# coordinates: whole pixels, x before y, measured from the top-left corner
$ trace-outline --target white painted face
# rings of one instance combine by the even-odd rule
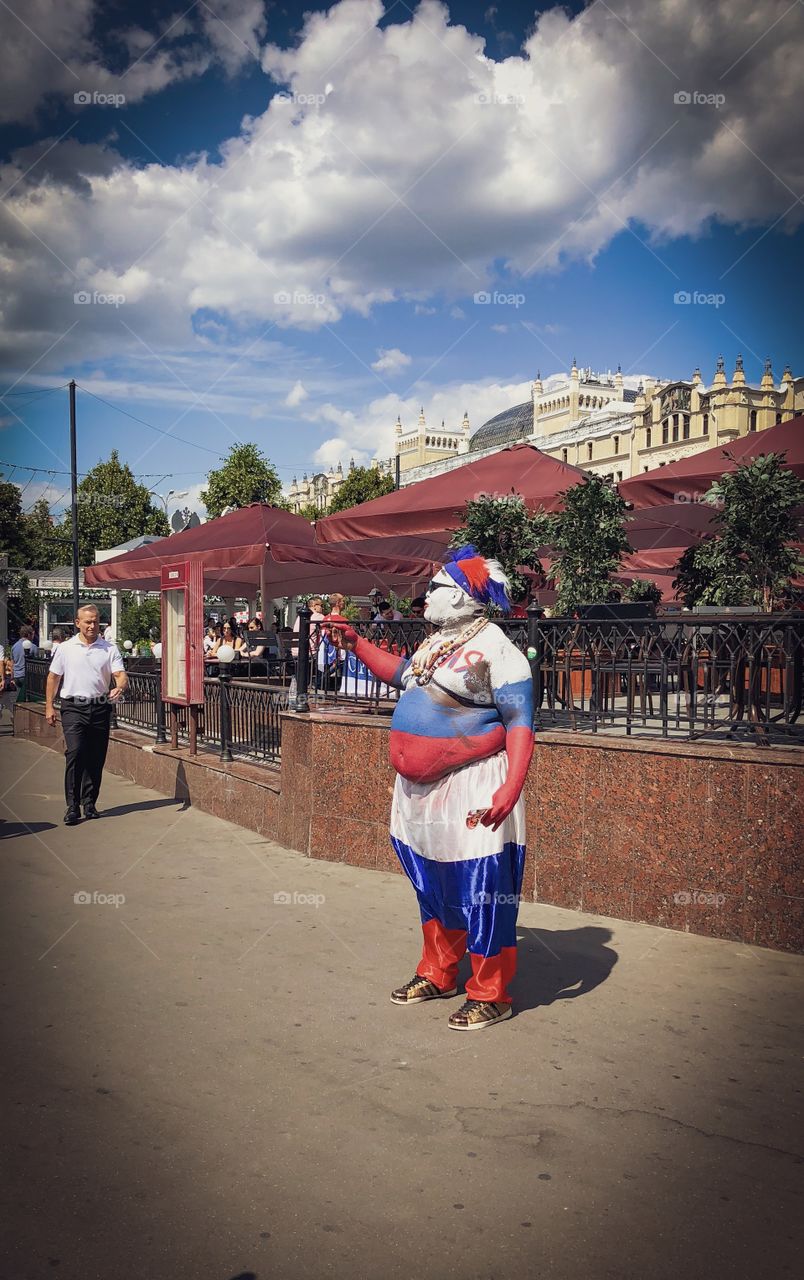
[[[482,612],[483,606],[464,591],[445,570],[441,569],[433,577],[426,593],[424,618],[438,627],[449,623],[467,621]]]

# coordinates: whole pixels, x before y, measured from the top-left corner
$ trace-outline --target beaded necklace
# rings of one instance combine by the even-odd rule
[[[428,684],[437,669],[459,648],[477,635],[487,624],[486,617],[474,618],[469,625],[453,636],[429,641],[414,654],[411,661],[411,670],[418,686],[422,686]]]

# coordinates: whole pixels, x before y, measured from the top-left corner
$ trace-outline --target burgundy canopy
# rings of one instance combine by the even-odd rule
[[[648,472],[633,476],[618,485],[621,496],[638,507],[648,507],[675,501],[692,502],[703,495],[720,476],[736,469],[737,464],[771,452],[786,454],[786,463],[800,478],[804,478],[804,415],[799,415],[773,427],[741,437]]]
[[[529,444],[520,443],[349,509],[329,516],[316,523],[316,536],[319,543],[331,543],[370,538],[392,537],[402,539],[397,545],[401,552],[405,547],[405,537],[413,535],[444,535],[460,526],[466,502],[481,495],[508,495],[513,491],[522,495],[530,510],[558,511],[561,507],[558,493],[588,478],[582,469],[555,460]]]
[[[345,593],[363,593],[376,586],[385,591],[389,585],[402,586],[429,578],[433,562],[428,558],[373,553],[364,547],[328,548],[316,545],[313,528],[305,518],[269,506],[254,504],[221,517],[84,569],[87,586],[107,586],[146,590],[159,590],[161,566],[187,558],[203,560],[205,588],[209,593],[251,595],[262,583],[268,596],[296,595],[309,591],[341,590]]]

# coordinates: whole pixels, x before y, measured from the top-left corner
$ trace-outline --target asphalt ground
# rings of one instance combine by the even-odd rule
[[[5,1107],[2,1280],[254,1280],[334,1277],[484,1280],[679,1277],[780,1277],[800,1272],[802,1239],[801,1015],[804,958],[531,904],[522,905],[515,1018],[483,1032],[458,1034],[445,1026],[456,1000],[404,1009],[390,1004],[389,990],[415,972],[420,936],[414,896],[404,878],[304,858],[248,832],[106,773],[99,804],[102,820],[63,827],[62,758],[34,743],[0,738],[3,1092]]]

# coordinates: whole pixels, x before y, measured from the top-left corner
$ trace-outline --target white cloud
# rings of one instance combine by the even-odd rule
[[[716,0],[615,1],[588,6],[575,17],[558,7],[542,13],[520,53],[496,62],[485,56],[482,39],[449,20],[448,9],[434,0],[423,0],[407,21],[383,26],[381,0],[344,0],[309,16],[293,47],[262,49],[263,70],[286,86],[291,102],[272,103],[223,146],[219,164],[202,155],[182,164],[133,166],[106,147],[58,144],[24,177],[30,159],[21,154],[1,169],[0,184],[7,193],[0,216],[0,297],[9,360],[26,367],[56,343],[41,369],[60,367],[91,349],[95,360],[138,348],[131,331],[162,353],[201,342],[193,318],[239,326],[247,333],[332,326],[347,310],[363,315],[396,298],[421,306],[440,293],[453,300],[485,288],[503,263],[507,279],[557,268],[568,258],[592,258],[627,226],[649,239],[660,257],[663,238],[699,234],[714,220],[737,225],[797,225],[804,207],[792,201],[804,182],[797,134],[799,69],[804,55],[804,6],[781,0]],[[12,33],[0,58],[0,107],[15,98],[29,119],[45,87],[63,93],[83,87],[107,91],[120,79],[104,71],[92,39],[93,0],[31,0],[24,13],[34,30],[45,32],[56,59],[9,17]],[[125,76],[130,101],[218,61],[250,60],[264,29],[257,0],[215,4],[230,31],[192,15],[151,49]],[[125,294],[122,307],[75,306],[73,296],[83,290]],[[725,94],[721,105],[673,102],[677,93]],[[146,48],[155,31],[127,33],[132,53]],[[143,139],[158,154],[160,138]]]
[[[490,326],[492,331],[502,334],[505,334],[509,332],[509,326],[506,324],[494,324]]]
[[[3,40],[0,46],[0,122],[32,122],[47,99],[65,99],[79,112],[93,109],[115,111],[106,101],[75,100],[75,94],[121,95],[129,105],[174,83],[201,75],[215,65],[231,76],[247,64],[260,63],[260,42],[267,33],[263,0],[215,0],[214,6],[196,4],[183,15],[177,8],[147,30],[136,26],[113,31],[114,42],[126,49],[128,58],[122,69],[113,71],[93,32],[101,7],[100,0],[3,0]]]
[[[404,353],[398,348],[384,349],[380,348],[378,352],[378,358],[370,367],[376,372],[393,376],[411,364],[411,356]]]
[[[415,427],[423,405],[427,427],[438,428],[443,420],[447,431],[460,427],[465,410],[469,417],[471,431],[476,430],[489,418],[507,408],[530,399],[531,385],[529,381],[505,384],[490,379],[474,382],[461,381],[440,387],[419,385],[415,395],[403,397],[390,393],[372,400],[356,411],[342,409],[328,403],[309,418],[313,421],[329,422],[337,427],[337,434],[325,440],[315,455],[315,460],[329,465],[346,464],[352,455],[359,462],[367,462],[373,458],[388,459],[394,455],[395,425],[398,414],[405,431]]]
[[[358,464],[367,460],[366,456],[360,449],[356,452],[350,445],[348,440],[343,437],[332,437],[323,443],[313,454],[313,461],[318,465],[327,469],[332,468],[337,468],[338,464],[342,464],[345,470],[347,461],[353,457]]]
[[[292,388],[285,398],[284,404],[291,408],[296,407],[308,398],[308,393],[301,381],[297,380]]]

